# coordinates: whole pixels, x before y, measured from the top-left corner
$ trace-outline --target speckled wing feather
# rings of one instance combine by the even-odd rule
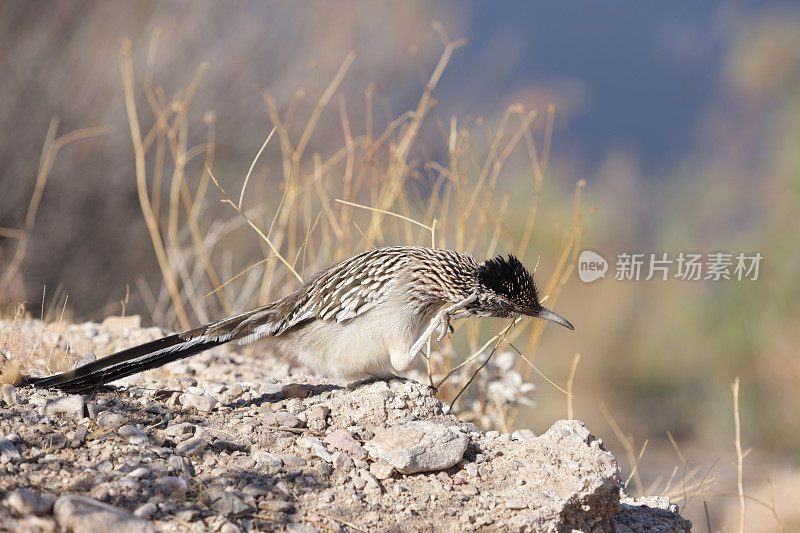
[[[325,269],[294,293],[279,301],[256,310],[243,320],[239,319],[233,328],[231,339],[244,343],[266,336],[278,336],[311,320],[345,322],[365,313],[380,303],[385,296],[390,283],[413,259],[409,246],[371,250],[352,257]]]
[[[283,299],[241,316],[225,320],[203,332],[195,332],[211,338],[227,338],[244,344],[267,336],[278,336],[311,320],[345,322],[362,315],[381,303],[386,297],[394,281],[408,281],[404,292],[409,301],[421,307],[459,301],[475,291],[477,261],[469,255],[448,250],[417,247],[388,247],[367,251],[340,262],[323,270],[299,289]]]

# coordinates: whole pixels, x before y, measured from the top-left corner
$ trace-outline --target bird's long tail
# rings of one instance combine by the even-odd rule
[[[90,393],[97,390],[100,386],[130,375],[162,366],[170,362],[182,359],[234,340],[242,340],[252,328],[253,322],[260,322],[269,318],[271,310],[265,307],[184,332],[172,335],[118,352],[67,372],[45,377],[23,377],[23,383],[32,385],[38,388],[55,389],[78,393]],[[245,341],[253,340],[252,336]]]

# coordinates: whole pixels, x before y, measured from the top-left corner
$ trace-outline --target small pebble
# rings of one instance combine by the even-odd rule
[[[42,496],[26,488],[17,488],[8,495],[5,500],[6,504],[14,509],[18,513],[22,515],[45,515],[51,513],[54,505],[54,499]]]
[[[133,514],[138,517],[146,519],[150,519],[154,516],[158,509],[158,507],[155,503],[149,502],[140,506],[135,510]]]
[[[529,506],[525,501],[521,500],[509,500],[505,502],[505,507],[509,509],[516,510],[520,510],[525,509]]]
[[[195,456],[201,454],[207,445],[207,441],[202,436],[197,436],[186,440],[176,446],[175,450],[179,455],[190,456]]]
[[[0,464],[4,464],[14,459],[18,459],[22,457],[20,453],[14,445],[9,439],[5,438],[0,438]]]
[[[44,416],[59,416],[74,420],[79,420],[83,418],[84,408],[84,401],[82,396],[78,395],[71,395],[58,398],[47,403],[44,408]]]
[[[96,422],[99,426],[103,428],[116,427],[120,427],[128,422],[128,418],[121,414],[111,411],[105,411],[97,415]]]
[[[304,399],[308,397],[311,393],[311,388],[309,385],[298,383],[293,383],[283,386],[281,389],[281,393],[287,398],[293,398]]]
[[[118,434],[132,444],[137,445],[145,444],[149,442],[149,437],[145,432],[132,425],[128,424],[121,427],[117,430]]]
[[[80,360],[75,363],[72,368],[73,370],[89,364],[95,362],[97,358],[94,352],[90,350],[88,350],[85,356]]]
[[[259,506],[262,510],[274,512],[290,512],[293,508],[290,503],[281,499],[265,499],[260,502]]]
[[[218,403],[217,399],[211,395],[200,391],[202,392],[184,392],[179,398],[181,405],[188,407],[192,407],[201,412],[212,412]]]
[[[1,392],[2,398],[6,405],[10,407],[16,405],[19,401],[18,395],[16,389],[13,385],[9,383],[4,383],[1,388]]]
[[[74,435],[71,440],[69,445],[73,448],[77,448],[84,444],[86,438],[88,434],[88,430],[86,426],[82,425],[78,425],[75,430]]]
[[[380,480],[385,480],[391,478],[395,471],[393,466],[389,464],[382,461],[373,462],[370,466],[370,473],[376,478]]]
[[[181,477],[167,476],[160,480],[159,487],[162,493],[167,497],[181,497],[188,489],[189,485],[187,481]]]

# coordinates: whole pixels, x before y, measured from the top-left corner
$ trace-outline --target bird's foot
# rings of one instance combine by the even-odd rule
[[[454,333],[454,328],[450,321],[450,314],[442,310],[437,317],[439,334],[437,338],[437,342],[441,342],[444,338],[450,334]]]

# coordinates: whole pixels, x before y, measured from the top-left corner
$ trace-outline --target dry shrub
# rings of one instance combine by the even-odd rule
[[[153,34],[139,98],[130,41],[122,43],[120,65],[135,156],[139,199],[164,280],[155,289],[141,279],[138,287],[156,322],[186,328],[281,297],[321,267],[372,247],[399,244],[455,248],[485,258],[507,250],[536,265],[530,246],[546,170],[555,109],[550,107],[543,116],[518,104],[510,106],[493,127],[480,118],[473,121],[439,117],[433,92],[452,56],[464,41],[451,41],[438,24],[433,23],[443,41],[443,54],[426,80],[416,107],[395,117],[374,85],[365,89],[363,123],[354,125],[344,94],[336,92],[356,57],[347,54],[335,75],[312,102],[302,88],[282,110],[270,93],[262,94],[275,136],[262,145],[243,181],[214,168],[215,141],[213,112],[205,115],[206,132],[203,141],[191,146],[188,129],[191,100],[198,90],[206,65],[200,65],[189,84],[169,98],[153,81],[159,34]],[[474,319],[458,325],[454,343],[446,340],[433,355],[425,371],[432,382],[440,382],[468,351],[475,356],[439,386],[439,396],[451,402],[502,341],[519,344],[525,357],[517,358],[514,385],[529,380],[544,321],[521,320],[485,344],[487,323]],[[574,211],[561,235],[554,268],[541,291],[551,307],[572,271],[583,230],[580,209],[581,182],[576,185]],[[517,168],[529,168],[527,213],[509,214],[512,193],[500,187],[506,163],[513,158]],[[484,392],[468,403],[473,414],[490,408],[495,414],[481,421],[511,428],[521,403],[512,398],[492,399]],[[313,150],[320,122],[338,120],[343,139],[340,147],[324,154]],[[534,140],[534,124],[542,131],[541,147]],[[247,225],[253,239],[238,230]],[[280,163],[270,167],[279,149]],[[524,224],[509,223],[510,218],[524,220]],[[214,204],[221,198],[227,211]],[[231,187],[234,178],[242,185]]]

